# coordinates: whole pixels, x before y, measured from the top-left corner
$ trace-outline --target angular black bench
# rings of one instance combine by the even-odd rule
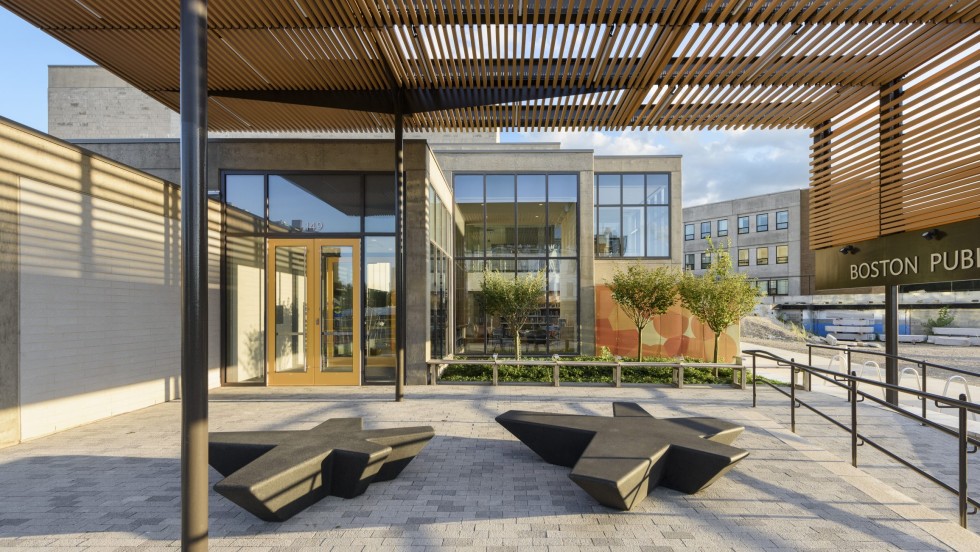
[[[209,464],[226,477],[215,484],[214,490],[264,521],[284,521],[308,506],[329,495],[352,498],[362,494],[371,482],[390,480],[398,476],[435,434],[430,426],[388,429],[363,430],[361,418],[329,419],[308,431],[215,432],[209,434]]]
[[[614,417],[541,413],[524,411],[509,411],[497,417],[496,421],[549,463],[573,468],[569,477],[602,505],[621,510],[630,510],[640,503],[659,484],[691,495],[707,487],[748,455],[747,451],[729,445],[743,432],[744,427],[713,418],[687,418],[655,419],[636,403],[613,403]]]

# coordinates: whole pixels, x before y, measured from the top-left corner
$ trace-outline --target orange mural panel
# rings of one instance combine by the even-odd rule
[[[714,332],[680,305],[675,305],[662,316],[655,317],[643,332],[643,356],[685,356],[711,361],[714,353]],[[606,346],[612,354],[635,359],[637,355],[637,333],[635,325],[616,304],[608,287],[604,285],[596,285],[596,351]],[[738,325],[734,325],[722,333],[719,339],[719,362],[732,362],[740,353],[739,343],[740,333]]]

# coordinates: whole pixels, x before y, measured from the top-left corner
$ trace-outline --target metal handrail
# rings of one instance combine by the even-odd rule
[[[491,366],[491,386],[499,386],[499,374],[498,370],[500,366],[549,366],[553,368],[552,385],[556,387],[560,386],[560,368],[564,366],[597,367],[611,367],[613,380],[612,387],[622,387],[622,369],[636,367],[666,367],[673,368],[673,385],[678,388],[684,388],[684,373],[687,368],[725,368],[732,369],[732,387],[747,389],[746,367],[740,364],[715,363],[667,362],[641,362],[617,360],[613,361],[585,361],[563,360],[556,355],[550,360],[521,360],[487,359],[431,359],[427,361],[430,371],[430,383],[439,384],[438,367],[449,364],[464,365]]]
[[[882,351],[877,350],[844,346],[835,346],[820,344],[808,343],[806,344],[811,355],[813,348],[840,351],[846,353],[852,353],[874,355],[889,358],[893,358],[918,365],[936,368],[965,375],[977,376],[978,374],[961,369],[900,355],[895,355]],[[812,362],[812,356],[810,361]]]
[[[967,455],[980,451],[980,441],[968,435],[967,412],[980,413],[980,405],[967,401],[964,393],[957,399],[856,376],[856,371],[845,374],[795,362],[762,350],[745,350],[743,354],[752,355],[753,387],[753,407],[757,407],[757,357],[775,361],[778,367],[790,368],[790,389],[789,393],[767,381],[762,382],[790,398],[791,432],[796,433],[796,409],[803,406],[851,434],[851,461],[854,468],[858,465],[857,447],[867,444],[958,497],[959,519],[961,527],[967,528],[967,515],[976,514],[980,507],[980,502],[969,497],[967,491]],[[889,410],[956,438],[958,442],[958,459],[959,465],[958,484],[955,488],[858,432],[856,403],[868,400]],[[797,370],[808,376],[818,378],[847,389],[851,415],[850,426],[839,421],[797,397]],[[859,382],[901,393],[910,394],[924,401],[932,400],[938,408],[955,408],[958,412],[958,428],[954,430],[858,389]],[[968,505],[974,508],[968,512]],[[970,451],[968,445],[974,446]]]

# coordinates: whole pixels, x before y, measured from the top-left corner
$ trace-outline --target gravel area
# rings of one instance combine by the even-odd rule
[[[956,368],[977,375],[969,378],[972,383],[980,383],[980,347],[961,347],[941,346],[922,343],[917,344],[899,343],[899,354],[906,357]],[[743,349],[756,345],[779,348],[800,353],[799,361],[805,361],[808,350],[806,340],[799,334],[779,323],[758,317],[744,319],[741,326]],[[870,354],[861,354],[858,346],[852,353],[852,362],[862,362],[873,360],[883,364],[882,357]],[[930,369],[930,376],[946,378],[954,373]],[[872,342],[880,348],[867,347],[869,351],[884,352],[884,343]],[[814,354],[825,357],[832,356],[829,350],[820,351],[815,349]],[[910,363],[899,362],[900,368]]]

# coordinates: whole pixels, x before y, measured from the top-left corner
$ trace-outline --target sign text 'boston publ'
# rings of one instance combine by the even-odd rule
[[[818,290],[904,284],[940,282],[973,279],[980,279],[980,219],[886,236],[873,240],[820,250],[816,251],[816,286]]]

